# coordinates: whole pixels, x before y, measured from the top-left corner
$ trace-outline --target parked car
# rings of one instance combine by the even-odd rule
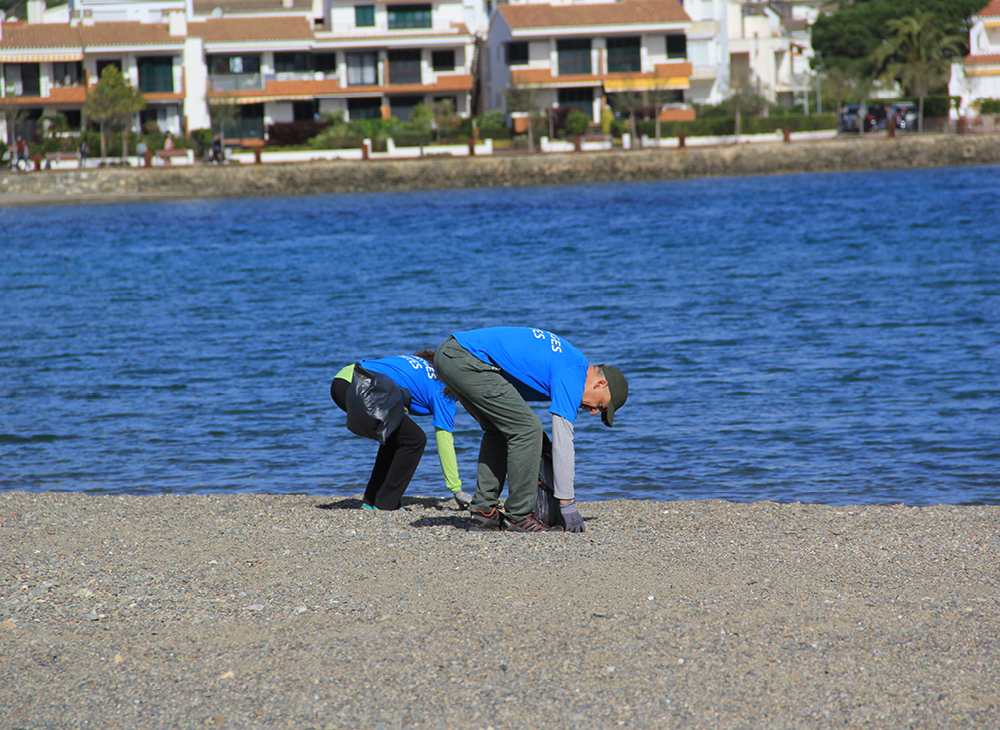
[[[913,131],[917,131],[919,124],[919,114],[917,105],[912,102],[898,102],[890,105],[890,115],[894,122],[895,126],[898,130]]]
[[[886,130],[888,116],[886,107],[882,104],[876,103],[867,106],[867,111],[865,119],[865,132]]]
[[[840,118],[840,132],[858,132],[860,127],[860,117],[862,108],[864,108],[864,129],[866,133],[886,129],[887,113],[884,105],[878,103],[864,106],[857,104],[848,105],[842,108]]]
[[[859,121],[860,105],[855,104],[843,106],[840,112],[840,132],[857,132],[859,128],[858,119]]]

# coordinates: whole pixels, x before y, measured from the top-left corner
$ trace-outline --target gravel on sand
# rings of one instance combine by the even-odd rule
[[[789,728],[997,728],[1000,716],[1000,506],[825,506],[769,503],[607,501],[580,505],[588,527],[584,535],[475,533],[453,503],[427,497],[408,497],[399,512],[365,512],[357,498],[236,494],[129,496],[10,492],[0,495],[0,730],[51,728]]]

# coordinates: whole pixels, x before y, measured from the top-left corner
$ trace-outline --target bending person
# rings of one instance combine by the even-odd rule
[[[455,398],[438,378],[433,365],[433,351],[423,350],[412,356],[397,356],[359,361],[363,369],[386,376],[410,394],[409,414],[432,415],[439,457],[446,485],[461,508],[466,509],[472,499],[461,487],[454,447],[453,430],[455,415]],[[418,466],[427,442],[424,430],[405,414],[398,426],[380,447],[363,499],[365,509],[396,510]],[[342,410],[347,412],[347,394],[353,380],[355,365],[351,364],[338,372],[331,384],[331,397]]]
[[[484,431],[479,455],[477,489],[470,506],[472,530],[505,529],[518,532],[536,532],[550,530],[533,513],[542,447],[543,425],[525,401],[551,401],[554,490],[567,531],[584,532],[584,522],[575,504],[574,479],[575,466],[574,423],[578,408],[595,415],[601,413],[604,424],[611,426],[616,412],[628,399],[628,382],[616,367],[590,364],[585,356],[567,341],[549,331],[519,327],[496,327],[456,333],[439,348],[434,359],[438,374]],[[503,514],[497,509],[505,478],[510,489]]]

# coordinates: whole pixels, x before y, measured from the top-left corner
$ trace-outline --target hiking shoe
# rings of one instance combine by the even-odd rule
[[[470,510],[471,520],[470,525],[470,529],[474,531],[496,531],[500,529],[503,519],[502,513],[495,505],[490,511]]]
[[[502,527],[503,530],[511,532],[530,533],[553,531],[558,532],[564,531],[561,526],[549,526],[540,521],[534,512],[526,517],[519,521],[512,520],[509,516],[505,516]]]

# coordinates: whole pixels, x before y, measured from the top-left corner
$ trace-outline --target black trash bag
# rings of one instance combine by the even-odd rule
[[[558,499],[554,496],[554,481],[552,461],[552,444],[547,435],[543,432],[542,458],[540,463],[539,480],[534,511],[537,519],[545,525],[566,527],[562,517]]]
[[[369,371],[356,364],[352,381],[346,395],[347,428],[353,433],[372,439],[383,446],[399,426],[409,406],[410,400],[408,391],[399,387],[392,379],[385,375]]]

